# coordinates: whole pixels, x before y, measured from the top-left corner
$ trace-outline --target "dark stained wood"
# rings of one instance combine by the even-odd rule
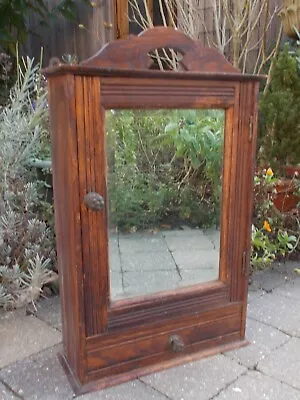
[[[75,94],[74,77],[70,75],[65,77],[59,77],[54,81],[49,80],[49,96],[51,128],[52,161],[54,196],[54,201],[56,206],[55,215],[55,220],[58,264],[59,268],[60,288],[62,307],[63,337],[64,351],[71,367],[81,381],[85,382],[85,376],[83,372],[85,363],[84,354],[85,350],[83,341],[85,321],[83,291],[82,283],[83,279],[82,262],[80,205],[79,193],[78,162],[77,152]]]
[[[59,264],[62,306],[64,351],[60,358],[76,391],[83,392],[112,385],[149,373],[244,344],[250,247],[251,216],[259,77],[244,76],[232,67],[216,52],[202,48],[198,43],[169,28],[156,28],[138,37],[108,45],[91,59],[79,66],[56,66],[45,70],[49,83],[54,191],[58,258]],[[109,291],[107,208],[97,211],[87,208],[83,200],[88,192],[98,192],[107,204],[107,173],[105,139],[105,110],[111,108],[220,108],[225,110],[225,131],[222,184],[220,275],[218,280],[204,284],[111,302]],[[184,54],[185,72],[148,71],[148,51],[162,47],[170,47]],[[170,337],[178,337],[182,352],[174,352],[170,346]]]
[[[140,108],[142,103],[143,108],[151,109],[156,108],[170,108],[170,98],[173,98],[172,105],[173,108],[219,108],[226,109],[234,104],[234,98],[238,85],[232,83],[217,81],[196,81],[187,81],[179,83],[177,79],[172,79],[167,82],[163,79],[158,79],[154,78],[145,82],[145,79],[135,78],[105,78],[101,78],[102,86],[103,105],[106,109],[115,108]]]
[[[248,287],[249,282],[251,243],[251,230],[253,207],[254,189],[254,181],[256,150],[256,143],[257,139],[256,130],[258,119],[258,106],[259,84],[260,83],[254,82],[249,85],[249,97],[251,101],[249,105],[250,110],[252,110],[250,123],[248,127],[248,138],[244,137],[244,155],[246,162],[245,161],[244,178],[244,195],[246,199],[244,213],[245,223],[243,252],[244,256],[244,264],[242,270],[242,274],[241,278],[242,282],[240,286],[239,298],[243,301],[243,306],[241,326],[241,338],[245,338]],[[247,143],[247,138],[248,140],[248,146]]]
[[[208,310],[204,310],[200,309],[196,312],[175,318],[165,318],[164,325],[164,331],[167,330],[177,329],[183,326],[190,326],[200,322],[204,323],[219,318],[229,318],[236,314],[240,314],[242,310],[241,303],[233,303],[223,302],[222,306],[213,307]],[[131,341],[134,339],[138,339],[149,336],[150,334],[157,335],[162,331],[161,329],[162,325],[161,321],[152,321],[152,324],[141,324],[139,327],[138,332],[135,326],[129,327],[115,331],[109,332],[105,335],[101,335],[101,345],[98,337],[95,336],[87,339],[87,351],[96,350],[97,348],[109,346],[120,343],[124,341]]]
[[[194,81],[199,80],[205,80],[214,81],[218,80],[223,81],[237,82],[244,81],[260,81],[268,77],[265,75],[255,75],[236,73],[213,72],[213,73],[208,72],[196,71],[190,73],[179,71],[144,70],[138,70],[116,69],[78,65],[59,64],[55,66],[49,67],[42,72],[47,76],[53,76],[70,74],[86,76],[117,77],[125,77],[132,78],[130,77],[138,78],[138,77],[150,79],[157,78],[162,78],[167,80],[172,79],[190,80]]]
[[[76,88],[77,122],[78,155],[79,163],[79,183],[81,199],[89,192],[96,192],[101,193],[107,203],[105,174],[106,162],[104,142],[98,139],[99,134],[104,138],[104,124],[102,123],[103,113],[101,113],[100,81],[92,77],[75,77]],[[94,212],[88,209],[81,200],[81,218],[83,251],[84,286],[86,329],[86,336],[91,336],[107,331],[107,318],[106,314],[109,286],[109,282],[107,265],[108,253],[108,241],[106,225],[107,216],[106,211],[100,212]]]
[[[145,336],[139,339],[135,338],[134,342],[122,340],[122,343],[107,347],[103,347],[87,353],[87,367],[89,371],[93,371],[102,368],[135,360],[137,361],[152,355],[166,353],[172,354],[172,348],[170,348],[169,339],[172,335],[176,335],[182,340],[184,351],[190,346],[202,341],[210,340],[215,337],[215,332],[218,331],[220,337],[234,332],[238,332],[240,328],[241,312],[225,317],[221,315],[219,318],[203,322],[200,318],[196,316],[192,325],[186,326],[182,328],[179,323],[178,328],[173,327],[168,330],[167,328],[162,332],[154,334],[150,331],[148,336]],[[202,321],[197,323],[197,320]]]
[[[225,341],[223,337],[222,344],[220,338],[218,338],[213,341],[205,342],[205,344],[198,344],[196,349],[194,348],[187,354],[182,354],[175,358],[165,360],[159,363],[155,363],[145,366],[140,366],[128,372],[121,373],[114,375],[109,378],[106,377],[102,378],[94,377],[88,384],[81,385],[75,377],[65,356],[62,352],[57,354],[68,378],[75,393],[79,395],[86,393],[103,389],[111,386],[120,384],[139,377],[160,371],[186,363],[192,362],[204,358],[212,356],[216,354],[227,352],[247,345],[250,343],[245,340],[239,340],[239,335],[235,332],[234,334],[226,336]]]
[[[149,54],[153,50],[165,48],[174,50],[182,54],[183,58],[180,63],[188,71],[198,71],[211,73],[215,72],[232,73],[240,72],[234,67],[215,49],[203,47],[200,43],[189,38],[181,32],[167,27],[158,27],[141,32],[139,36],[130,36],[128,39],[115,41],[111,42],[92,57],[80,64],[93,67],[103,67],[115,69],[127,69],[131,70],[148,69],[152,65],[152,60]]]

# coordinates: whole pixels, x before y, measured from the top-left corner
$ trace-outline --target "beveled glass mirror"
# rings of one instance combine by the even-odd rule
[[[108,164],[108,198],[110,289],[111,300],[159,292],[216,280],[219,276],[220,220],[225,110],[215,109],[159,109],[155,110],[129,109],[112,109],[105,112],[106,128],[106,148]]]

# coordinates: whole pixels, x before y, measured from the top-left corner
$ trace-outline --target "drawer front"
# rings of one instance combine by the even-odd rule
[[[110,367],[119,364],[135,360],[141,360],[148,357],[165,353],[172,354],[180,353],[181,355],[189,351],[189,347],[195,344],[215,338],[239,332],[241,325],[241,312],[234,313],[225,317],[221,316],[213,320],[202,322],[192,322],[187,326],[162,332],[136,339],[128,340],[117,344],[104,347],[99,343],[99,348],[88,352],[87,359],[87,367],[89,372],[99,369]]]

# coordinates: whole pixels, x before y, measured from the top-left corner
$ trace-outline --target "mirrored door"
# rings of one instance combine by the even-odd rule
[[[216,280],[219,276],[220,219],[222,184],[222,172],[225,110],[182,109],[136,110],[106,110],[106,138],[108,169],[108,196],[110,291],[112,300],[150,294]]]

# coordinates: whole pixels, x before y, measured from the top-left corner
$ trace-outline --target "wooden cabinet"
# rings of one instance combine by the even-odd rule
[[[54,66],[44,71],[48,79],[50,111],[57,250],[59,264],[63,327],[63,351],[60,356],[76,392],[83,392],[116,384],[135,377],[245,344],[245,331],[254,166],[259,78],[242,74],[234,68],[216,50],[204,48],[178,31],[167,28],[154,28],[137,37],[110,43],[92,58],[76,66],[66,65]],[[223,156],[220,243],[218,279],[163,291],[113,300],[110,291],[110,284],[107,181],[106,122],[106,109],[223,109],[225,114]],[[149,70],[151,60],[148,55],[152,50],[171,47],[183,55],[180,71],[165,71]]]

